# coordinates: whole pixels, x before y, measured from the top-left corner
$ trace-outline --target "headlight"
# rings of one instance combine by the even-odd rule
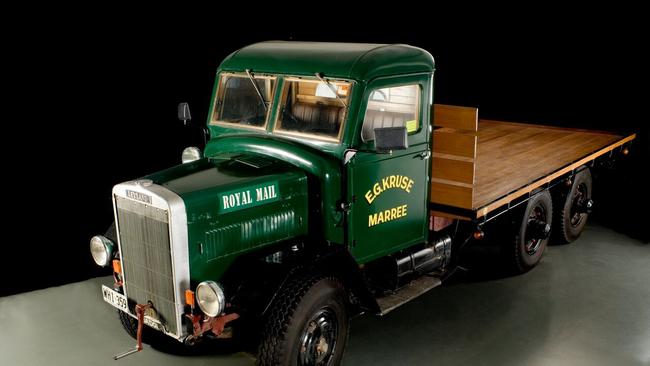
[[[188,147],[183,150],[182,155],[182,159],[181,159],[183,164],[198,160],[201,158],[201,150],[196,147]]]
[[[196,293],[199,308],[207,315],[211,317],[216,317],[224,310],[225,304],[225,296],[222,290],[216,282],[212,281],[204,281],[197,286]]]
[[[113,258],[114,252],[115,247],[112,241],[103,236],[99,235],[91,238],[90,244],[90,248],[91,254],[96,264],[103,267],[108,266]]]

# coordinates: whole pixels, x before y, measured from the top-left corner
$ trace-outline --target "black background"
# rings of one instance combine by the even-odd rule
[[[267,18],[250,16],[247,11],[222,9],[216,13],[204,12],[201,17],[180,12],[160,16],[145,12],[92,10],[83,15],[29,16],[10,30],[4,86],[11,97],[5,99],[4,142],[4,211],[3,228],[0,296],[80,280],[107,272],[96,269],[87,249],[90,236],[104,232],[112,219],[110,192],[113,185],[178,163],[182,149],[200,139],[195,128],[185,128],[176,119],[176,104],[189,101],[195,122],[204,124],[217,66],[224,57],[247,44],[270,39],[322,41],[406,43],[429,50],[436,60],[435,102],[480,107],[481,117],[486,118],[607,130],[630,130],[639,133],[633,156],[596,184],[596,221],[636,238],[648,241],[648,182],[644,176],[650,165],[648,137],[647,48],[647,27],[632,9],[589,8],[572,11],[562,8],[507,9],[499,15],[456,9],[434,9],[406,14],[386,14],[381,18],[349,14],[341,18],[323,13],[308,13],[306,19],[277,10],[266,13]],[[284,15],[292,21],[277,21]]]

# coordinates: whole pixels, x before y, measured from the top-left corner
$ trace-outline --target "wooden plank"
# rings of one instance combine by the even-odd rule
[[[477,151],[476,155],[474,209],[486,206],[494,201],[562,168],[621,139],[621,137],[610,133],[599,133],[521,124],[483,121],[479,127]]]
[[[436,183],[440,183],[452,185],[461,187],[472,188],[472,184],[456,181],[451,180],[432,177],[430,182]]]
[[[444,183],[439,181],[435,181],[432,179],[430,186],[430,193],[431,201],[435,203],[468,209],[472,209],[473,195],[473,188],[449,183]]]
[[[564,127],[547,125],[529,123],[521,122],[514,122],[502,121],[486,119],[479,119],[479,124],[484,123],[488,123],[494,125],[514,126],[525,127],[541,128],[553,130],[569,131],[580,132],[593,133],[606,134],[610,135],[613,133],[610,131],[600,130],[568,127]]]
[[[472,158],[476,156],[477,135],[456,133],[437,128],[433,133],[433,151],[438,153],[455,155]]]
[[[473,108],[436,105],[432,112],[435,129],[433,135],[433,147],[431,197],[432,202],[455,207],[473,210],[478,218],[522,196],[527,194],[634,139],[635,135],[623,137],[608,132],[486,120],[478,120],[478,110]]]
[[[446,127],[462,130],[477,131],[478,129],[478,108],[455,106],[440,104],[435,104],[432,106],[433,126]]]
[[[549,182],[582,166],[626,143],[636,138],[636,134],[632,134],[613,143],[608,145],[597,151],[551,174],[545,176],[509,194],[504,197],[493,202],[477,210],[477,218],[481,218],[491,211],[500,207],[515,199],[527,194]]]
[[[432,161],[432,177],[465,183],[472,184],[474,183],[474,163],[455,159],[442,158],[438,156],[433,156]]]
[[[469,162],[473,162],[475,158],[461,156],[449,154],[446,154],[438,152],[434,152],[432,155],[434,158],[437,157],[445,159],[457,160],[460,161]]]
[[[298,94],[310,95],[314,96],[316,91],[317,85],[317,83],[305,82],[301,82],[296,84],[298,87]]]
[[[318,97],[311,95],[309,95],[297,94],[296,97],[298,101],[310,103],[314,104],[316,103],[328,105],[341,107],[341,104],[339,100],[335,99],[328,98]]]

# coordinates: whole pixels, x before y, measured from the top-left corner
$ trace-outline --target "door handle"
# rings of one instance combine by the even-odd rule
[[[431,156],[431,152],[427,150],[420,153],[418,155],[422,160],[426,160],[427,159]]]

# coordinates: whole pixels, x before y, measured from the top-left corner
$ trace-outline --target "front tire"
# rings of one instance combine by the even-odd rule
[[[337,365],[341,362],[347,341],[349,330],[349,314],[347,304],[347,294],[343,285],[336,277],[300,277],[292,281],[280,291],[270,311],[258,352],[258,365],[265,366],[269,365],[278,366]]]
[[[128,335],[135,339],[137,338],[137,333],[138,321],[134,318],[122,311],[118,309],[118,315],[121,323],[124,329]],[[145,333],[146,327],[143,327],[143,339]]]
[[[153,329],[146,325],[143,325],[142,341],[147,344],[156,349],[171,353],[179,354],[183,354],[189,350],[189,347],[182,343],[176,341],[163,333]],[[118,310],[118,315],[121,323],[126,333],[134,339],[137,339],[137,334],[138,320],[120,310]]]
[[[551,227],[553,212],[552,198],[549,192],[546,190],[530,198],[524,213],[511,250],[511,266],[516,274],[526,273],[539,263],[548,243]]]

